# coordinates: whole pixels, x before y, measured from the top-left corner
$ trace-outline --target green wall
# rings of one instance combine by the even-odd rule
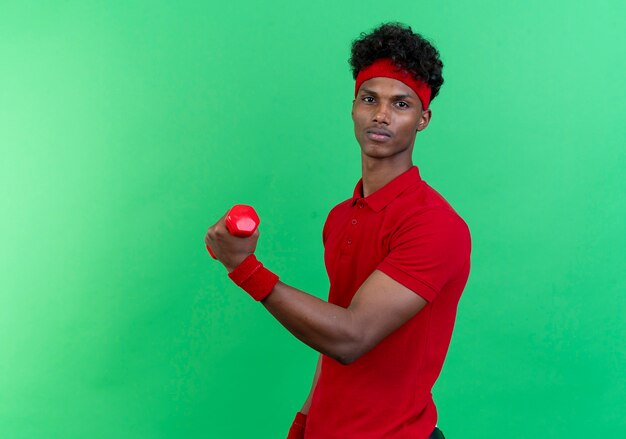
[[[328,287],[322,259],[321,230],[328,209],[350,195],[361,169],[350,118],[353,84],[347,63],[351,39],[384,21],[403,21],[433,40],[443,54],[445,83],[433,106],[433,122],[417,139],[414,158],[424,178],[447,198],[470,225],[473,237],[473,270],[460,306],[456,330],[443,373],[434,391],[442,427],[449,438],[553,438],[622,437],[626,434],[625,207],[625,10],[624,1],[514,1],[450,2],[381,1],[245,2],[0,2],[0,437],[9,438],[282,438],[308,391],[317,355],[292,337],[264,309],[231,284],[223,268],[208,257],[202,241],[206,229],[234,203],[254,204],[262,219],[258,256],[286,282],[324,298]]]

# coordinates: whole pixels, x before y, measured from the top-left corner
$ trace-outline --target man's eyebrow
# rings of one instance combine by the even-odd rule
[[[406,94],[399,94],[401,95],[396,95],[392,96],[393,101],[394,100],[405,99],[410,98],[408,99],[412,99],[414,98],[410,95]],[[361,89],[361,93],[364,93],[369,95],[378,96],[378,95],[379,94],[372,90],[366,88],[362,88],[364,89]]]
[[[362,94],[363,93],[377,96],[378,95],[375,91],[365,88],[361,89]]]

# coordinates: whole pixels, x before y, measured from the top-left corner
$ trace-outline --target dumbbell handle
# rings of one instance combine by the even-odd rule
[[[235,205],[226,213],[225,224],[227,229],[231,235],[239,237],[247,237],[252,235],[258,227],[260,220],[255,210],[251,206],[245,205]],[[215,259],[218,259],[216,257],[208,245],[206,247],[211,256]]]

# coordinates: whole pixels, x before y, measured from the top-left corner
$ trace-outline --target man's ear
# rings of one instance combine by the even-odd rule
[[[422,112],[420,119],[419,119],[416,131],[417,132],[424,130],[428,125],[431,119],[432,115],[431,110],[429,109],[427,110]]]

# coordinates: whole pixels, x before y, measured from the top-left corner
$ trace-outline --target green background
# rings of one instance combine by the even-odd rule
[[[468,222],[473,236],[473,271],[460,305],[457,325],[443,373],[434,390],[442,428],[449,438],[626,437],[625,222],[625,7],[623,1],[503,1],[459,2],[374,1],[244,2],[0,2],[0,437],[5,438],[283,438],[310,385],[317,354],[293,338],[259,305],[230,283],[223,268],[208,257],[202,241],[207,228],[234,203],[254,204],[262,219],[258,256],[286,282],[324,298],[328,287],[322,259],[321,229],[329,208],[349,196],[360,174],[360,159],[350,120],[353,85],[347,62],[351,40],[384,21],[402,21],[430,38],[443,54],[445,83],[433,106],[432,124],[417,137],[414,158],[426,180],[441,192]]]

